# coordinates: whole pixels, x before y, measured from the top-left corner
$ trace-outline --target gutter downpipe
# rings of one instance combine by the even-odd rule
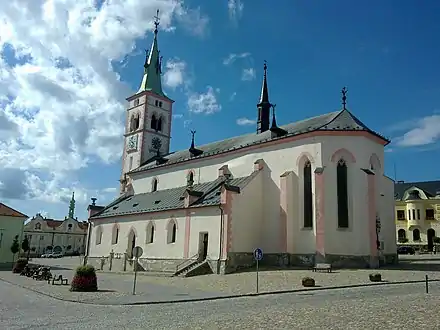
[[[220,274],[221,262],[222,254],[224,243],[224,211],[221,205],[219,205],[220,213],[220,238],[219,243],[220,241],[220,246],[219,257],[217,265],[217,274]]]
[[[87,234],[86,249],[83,262],[83,266],[87,265],[89,254],[90,249],[90,245],[91,233],[92,223],[89,218]]]

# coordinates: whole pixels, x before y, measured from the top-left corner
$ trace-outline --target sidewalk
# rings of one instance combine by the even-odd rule
[[[224,276],[216,275],[208,275],[190,278],[141,276],[137,276],[136,295],[132,295],[133,285],[133,275],[123,274],[97,273],[99,292],[91,293],[69,292],[70,286],[53,285],[14,274],[10,271],[0,271],[0,280],[58,299],[62,300],[100,305],[152,304],[220,299],[256,295],[256,272],[239,273]],[[368,276],[373,270],[339,270],[332,273],[313,273],[307,270],[294,270],[260,271],[259,276],[259,294],[271,294],[309,290],[317,290],[400,283],[423,282],[426,274],[430,281],[440,281],[440,275],[436,272],[429,272],[398,270],[381,270],[383,282],[379,283],[370,282]],[[316,280],[317,288],[302,288],[301,279],[306,276],[311,276]],[[69,284],[73,274],[73,270],[66,269],[62,270],[54,270],[53,274],[61,274],[69,279]]]

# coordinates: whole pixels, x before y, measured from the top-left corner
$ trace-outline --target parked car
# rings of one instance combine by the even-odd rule
[[[399,254],[407,254],[414,255],[415,253],[415,249],[413,247],[407,246],[400,246],[402,247],[398,247],[397,252]]]

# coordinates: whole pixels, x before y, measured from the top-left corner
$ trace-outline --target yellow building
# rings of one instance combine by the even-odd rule
[[[13,261],[13,255],[10,248],[14,239],[18,234],[19,240],[20,245],[21,243],[23,234],[24,222],[29,217],[11,208],[0,202],[0,268],[10,267]]]
[[[431,251],[436,237],[440,237],[440,181],[410,182],[399,181],[395,184],[396,226],[398,243],[404,244],[418,245],[426,247]]]

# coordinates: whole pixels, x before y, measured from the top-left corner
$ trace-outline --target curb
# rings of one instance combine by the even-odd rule
[[[126,303],[96,303],[65,298],[62,298],[27,287],[23,285],[19,284],[0,278],[1,281],[11,284],[36,293],[45,296],[61,301],[84,304],[86,305],[103,306],[126,306],[147,305],[170,304],[194,302],[212,301],[230,299],[265,296],[282,294],[295,293],[314,291],[320,291],[355,288],[370,287],[374,286],[397,285],[421,283],[425,283],[427,280],[412,280],[406,281],[386,282],[368,283],[336,286],[320,287],[314,287],[301,289],[283,290],[254,293],[238,294],[233,295],[217,296],[198,298],[193,298],[174,300],[152,301],[145,301]],[[440,279],[429,279],[428,282],[440,282]]]

